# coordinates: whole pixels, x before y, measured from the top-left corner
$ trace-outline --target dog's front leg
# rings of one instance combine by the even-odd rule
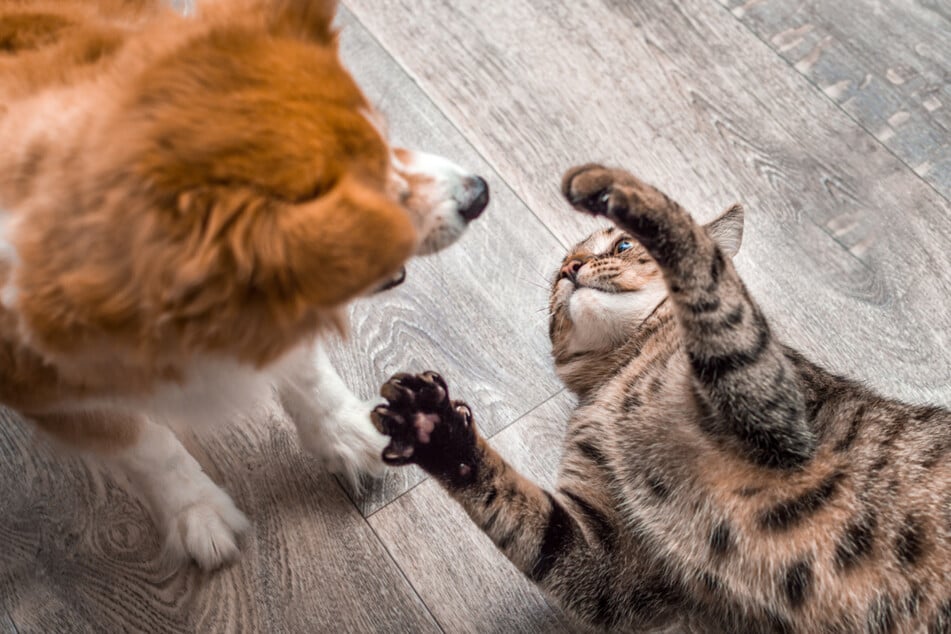
[[[378,475],[384,467],[380,454],[388,439],[374,429],[369,417],[373,404],[361,400],[350,391],[333,367],[325,348],[319,343],[293,351],[277,385],[278,398],[295,425],[304,448],[324,461],[330,470],[344,476],[353,484],[357,484],[362,474]]]
[[[192,559],[204,570],[213,570],[236,559],[239,552],[238,537],[248,529],[248,521],[226,493],[213,482],[170,429],[140,414],[109,410],[76,410],[29,416],[42,430],[68,447],[86,451],[125,474],[138,491],[145,496],[155,520],[165,533],[165,554],[175,563]]]

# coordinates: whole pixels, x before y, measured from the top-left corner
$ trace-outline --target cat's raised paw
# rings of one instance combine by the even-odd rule
[[[576,209],[597,216],[605,216],[619,224],[625,226],[638,216],[654,208],[663,207],[664,195],[625,170],[609,168],[596,164],[586,164],[567,170],[562,181],[562,191],[568,202]]]
[[[590,163],[569,169],[562,178],[562,192],[567,201],[575,208],[595,215],[608,215],[610,198],[613,191],[616,179],[616,171],[597,164]]]
[[[418,464],[429,473],[455,481],[468,478],[475,472],[476,433],[470,408],[464,402],[450,400],[447,382],[436,372],[425,372],[417,375],[403,373],[395,375],[381,387],[381,394],[388,402],[373,409],[371,419],[378,430],[391,438],[382,453],[383,461],[391,465]]]
[[[678,205],[661,192],[625,170],[608,168],[595,164],[587,164],[567,170],[563,178],[562,185],[563,194],[573,207],[586,213],[609,218],[644,245],[655,259],[660,255],[657,251],[660,246],[690,238],[692,220]]]

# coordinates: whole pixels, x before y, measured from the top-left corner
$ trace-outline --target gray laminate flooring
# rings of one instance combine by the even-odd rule
[[[406,285],[353,307],[352,342],[334,347],[333,356],[350,386],[368,398],[393,371],[437,369],[468,399],[486,436],[525,474],[550,484],[558,461],[561,431],[574,403],[552,372],[547,343],[547,282],[566,248],[598,223],[567,210],[557,191],[561,173],[572,164],[593,160],[627,166],[674,196],[703,220],[737,200],[747,206],[747,228],[737,266],[781,335],[827,367],[858,377],[892,397],[951,404],[951,11],[934,0],[681,0],[578,0],[572,3],[517,0],[344,0],[341,16],[343,55],[367,93],[383,109],[397,143],[446,155],[486,176],[492,188],[492,207],[457,246],[439,255],[412,263]],[[163,570],[156,562],[160,544],[142,503],[116,481],[78,459],[58,456],[12,415],[0,415],[0,632],[145,631],[387,632],[553,632],[571,629],[560,614],[495,549],[436,485],[414,469],[395,471],[360,494],[347,490],[300,451],[288,422],[278,412],[239,422],[213,439],[188,439],[204,466],[254,522],[239,564],[216,574]]]

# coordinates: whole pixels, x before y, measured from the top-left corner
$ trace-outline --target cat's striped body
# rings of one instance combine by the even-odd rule
[[[395,377],[383,390],[391,404],[377,412],[377,423],[394,438],[386,456],[391,462],[417,462],[437,477],[495,543],[524,572],[581,621],[607,629],[640,630],[676,622],[693,631],[766,632],[950,632],[951,621],[951,412],[882,399],[856,383],[825,372],[776,340],[729,260],[739,243],[743,213],[734,208],[705,230],[670,199],[626,173],[587,165],[566,175],[564,192],[573,205],[611,217],[620,227],[595,234],[570,253],[552,292],[552,333],[557,370],[581,401],[568,426],[557,490],[547,493],[517,474],[476,433],[465,404],[449,402],[445,382],[433,375]],[[670,290],[665,299],[642,301],[660,283]],[[597,328],[607,335],[578,337],[578,329]],[[420,420],[433,430],[419,436]],[[631,236],[645,248],[625,244]],[[610,320],[622,314],[626,327]]]

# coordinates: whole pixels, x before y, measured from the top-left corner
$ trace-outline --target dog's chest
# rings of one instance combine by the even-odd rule
[[[142,405],[155,416],[185,422],[191,426],[218,425],[241,417],[254,416],[257,409],[267,406],[273,399],[273,386],[276,376],[272,369],[260,369],[230,360],[202,359],[190,365],[181,381],[160,383]]]

